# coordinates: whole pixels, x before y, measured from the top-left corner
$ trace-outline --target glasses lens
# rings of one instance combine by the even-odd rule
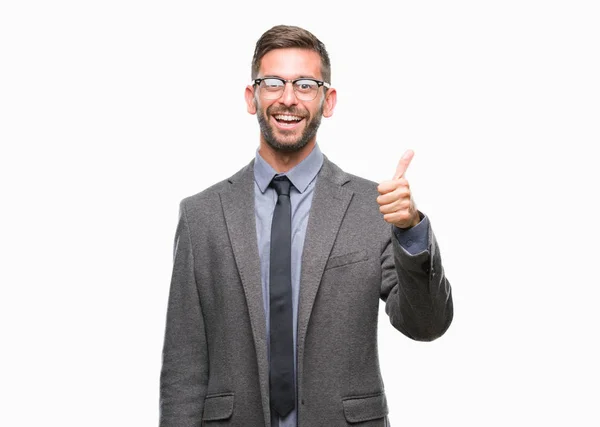
[[[266,99],[278,99],[282,95],[285,85],[285,83],[281,80],[273,78],[267,78],[261,81],[260,86],[261,92]]]
[[[316,97],[319,87],[316,81],[312,80],[305,79],[301,80],[297,80],[294,84],[294,89],[297,97],[301,100],[308,101],[312,100]]]
[[[285,89],[286,81],[276,78],[266,78],[260,81],[260,91],[262,96],[266,99],[271,100],[278,99],[282,96]],[[319,89],[319,85],[315,80],[307,79],[301,79],[294,82],[293,87],[295,95],[299,100],[306,101],[311,101],[315,99]]]

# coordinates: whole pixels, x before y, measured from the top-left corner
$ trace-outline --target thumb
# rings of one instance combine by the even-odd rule
[[[393,178],[395,180],[401,178],[405,173],[414,155],[413,151],[409,149],[404,153],[397,166],[396,171]]]

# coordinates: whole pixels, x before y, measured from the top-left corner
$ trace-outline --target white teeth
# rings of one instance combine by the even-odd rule
[[[292,121],[299,121],[303,118],[300,117],[288,115],[278,115],[274,116],[277,120]]]

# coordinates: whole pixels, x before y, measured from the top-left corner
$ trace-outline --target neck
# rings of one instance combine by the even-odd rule
[[[312,152],[316,144],[316,139],[308,143],[300,150],[295,152],[281,152],[274,149],[264,141],[261,139],[259,149],[259,153],[264,160],[278,173],[285,173],[300,163]]]

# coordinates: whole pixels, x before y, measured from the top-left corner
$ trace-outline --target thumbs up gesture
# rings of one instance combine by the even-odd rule
[[[398,164],[396,171],[392,180],[381,182],[377,189],[380,194],[377,198],[377,202],[380,206],[380,211],[383,215],[385,221],[399,228],[409,228],[415,226],[420,222],[420,218],[412,197],[409,184],[405,177],[406,171],[414,155],[413,150],[407,150],[403,155]]]

